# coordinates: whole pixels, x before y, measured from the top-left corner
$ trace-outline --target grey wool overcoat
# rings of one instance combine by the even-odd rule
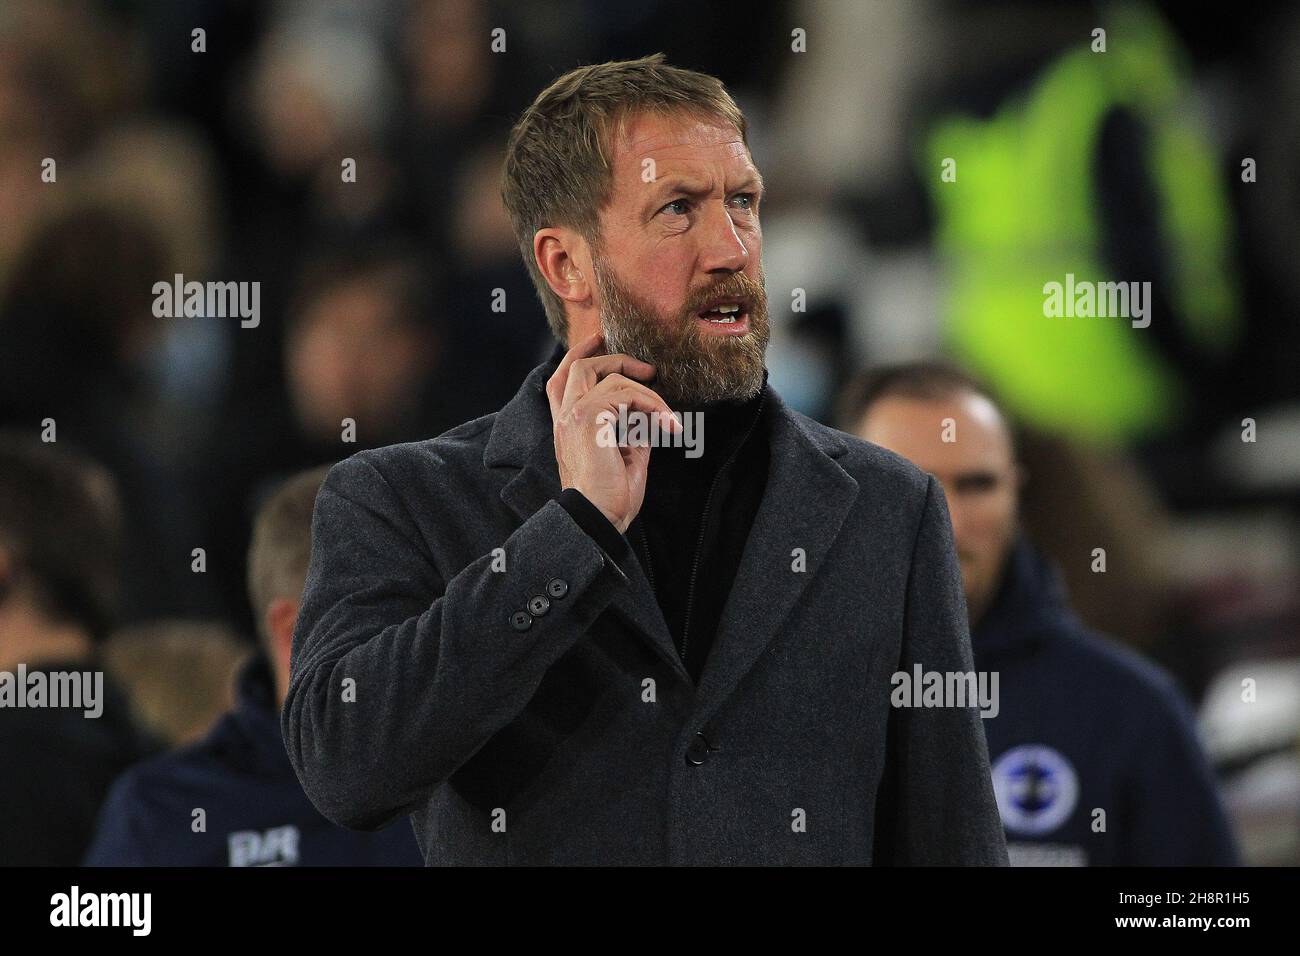
[[[359,452],[331,468],[315,503],[309,572],[293,641],[292,677],[281,720],[287,751],[308,796],[325,816],[343,826],[372,830],[409,813],[427,864],[1006,864],[1006,851],[977,707],[895,707],[890,702],[896,672],[973,670],[964,601],[943,492],[934,479],[892,453],[821,425],[785,406],[773,392],[770,475],[699,686],[685,672],[647,578],[634,560],[621,569],[554,499],[560,490],[545,383],[554,360],[536,368],[505,408],[434,439]]]

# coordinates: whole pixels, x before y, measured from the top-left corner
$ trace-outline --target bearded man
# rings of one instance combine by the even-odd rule
[[[975,700],[915,708],[890,703],[895,674],[972,672],[965,606],[944,495],[936,481],[894,454],[816,423],[786,407],[766,382],[768,318],[761,263],[761,179],[748,150],[746,121],[719,81],[651,58],[583,67],[558,78],[521,116],[508,142],[502,194],[558,346],[503,409],[431,440],[361,452],[332,468],[316,501],[309,575],[294,638],[291,682],[282,718],[286,747],[307,793],[328,819],[371,830],[409,813],[427,864],[1006,864],[1006,852]],[[631,439],[633,415],[657,425]]]

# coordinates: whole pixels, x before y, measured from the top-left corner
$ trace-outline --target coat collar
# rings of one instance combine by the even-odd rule
[[[766,386],[771,427],[768,480],[719,623],[719,631],[698,686],[695,717],[702,723],[730,695],[777,633],[824,562],[858,493],[858,482],[835,461],[848,450],[842,436],[789,409],[774,390]],[[496,415],[483,457],[486,467],[515,470],[499,495],[521,520],[527,519],[561,491],[554,453],[551,416],[544,386],[563,355],[560,349],[529,374],[512,400]],[[619,591],[612,605],[686,683],[690,683],[652,589],[638,561],[626,569],[630,586]],[[799,560],[805,570],[793,570]]]

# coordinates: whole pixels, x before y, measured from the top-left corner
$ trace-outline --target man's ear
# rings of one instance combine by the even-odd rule
[[[271,601],[267,609],[265,620],[271,643],[270,651],[275,656],[276,664],[282,666],[287,674],[294,630],[299,607],[299,601],[291,598],[279,597]]]
[[[563,300],[577,306],[589,301],[594,289],[591,274],[590,253],[586,241],[574,230],[561,227],[549,227],[534,233],[534,253],[540,272],[553,292]]]

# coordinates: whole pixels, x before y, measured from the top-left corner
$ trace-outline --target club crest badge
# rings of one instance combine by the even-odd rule
[[[1004,826],[1009,833],[1032,836],[1050,833],[1066,821],[1075,808],[1078,798],[1078,777],[1070,762],[1055,749],[1042,745],[1022,745],[1009,750],[996,760],[992,768],[993,787]]]

